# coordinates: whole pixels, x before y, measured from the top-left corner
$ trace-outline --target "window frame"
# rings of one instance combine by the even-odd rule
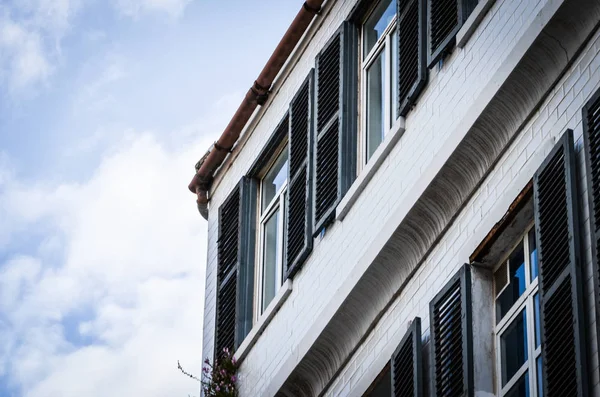
[[[273,167],[279,158],[288,147],[288,137],[286,136],[277,146],[277,148],[266,164],[256,177],[258,183],[257,196],[257,213],[256,220],[257,230],[256,263],[259,265],[255,267],[255,289],[253,317],[254,325],[258,322],[267,309],[268,305],[263,305],[264,296],[264,276],[265,230],[266,224],[275,213],[279,210],[279,218],[277,226],[278,235],[277,244],[281,251],[277,253],[276,275],[276,279],[279,280],[275,295],[284,283],[285,269],[285,262],[286,202],[289,182],[287,172],[285,181],[268,204],[263,211],[263,183],[265,177]],[[287,161],[289,161],[289,152],[288,157]]]
[[[518,240],[493,269],[493,276],[509,261],[510,257],[521,244],[523,245],[525,268],[525,281],[526,287],[524,291],[498,323],[494,325],[495,364],[497,369],[495,373],[495,384],[498,396],[505,397],[523,376],[527,372],[529,376],[529,397],[541,397],[538,393],[538,373],[537,360],[542,357],[541,342],[536,348],[536,330],[535,326],[536,318],[535,296],[541,299],[539,288],[539,259],[538,263],[538,272],[535,279],[531,281],[531,264],[529,236],[530,232],[535,230],[535,223],[533,220],[526,228],[525,232],[519,236]],[[513,374],[504,387],[502,385],[502,362],[501,337],[523,312],[525,311],[526,318],[527,344],[527,361]],[[501,291],[497,291],[494,284],[494,304],[505,287]],[[510,268],[508,263],[506,270],[510,276]],[[541,337],[541,323],[539,331]],[[496,318],[494,314],[494,324]]]
[[[358,24],[359,36],[358,60],[359,64],[359,113],[358,152],[357,172],[361,171],[371,158],[368,153],[368,127],[367,72],[383,51],[384,55],[385,68],[384,77],[384,92],[383,97],[384,103],[383,116],[384,130],[381,144],[385,138],[394,128],[400,116],[397,108],[397,104],[391,103],[393,98],[393,90],[398,90],[394,82],[393,69],[397,59],[392,58],[393,50],[393,35],[398,33],[397,5],[394,9],[394,16],[381,35],[371,49],[368,54],[364,55],[365,37],[365,25],[368,20],[379,8],[384,0],[380,0],[370,7]],[[396,117],[392,117],[395,111]],[[393,2],[398,0],[389,0]]]

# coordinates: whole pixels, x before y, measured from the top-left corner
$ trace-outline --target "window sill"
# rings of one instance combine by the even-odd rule
[[[405,119],[401,117],[394,125],[391,130],[386,136],[371,158],[363,168],[357,178],[352,185],[339,204],[336,209],[336,219],[341,222],[348,213],[358,198],[369,182],[383,163],[387,156],[404,133],[405,129]]]
[[[238,363],[241,363],[262,334],[277,312],[279,310],[290,294],[292,290],[292,280],[287,279],[283,284],[273,299],[259,319],[254,325],[251,330],[235,353],[234,356]]]
[[[485,16],[487,12],[495,2],[495,0],[480,0],[475,8],[462,27],[459,31],[456,36],[456,44],[458,48],[464,48],[464,47],[479,25]]]

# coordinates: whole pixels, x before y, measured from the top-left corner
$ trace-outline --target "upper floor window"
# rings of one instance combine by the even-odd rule
[[[363,113],[361,155],[364,164],[368,161],[393,125],[398,116],[397,102],[398,104],[397,63],[398,38],[396,26],[396,0],[382,0],[370,13],[361,27],[361,69],[362,115]]]
[[[257,278],[258,282],[257,307],[257,317],[262,314],[274,297],[283,282],[284,273],[283,268],[285,239],[285,209],[288,181],[288,150],[286,145],[278,154],[273,162],[269,165],[260,181],[260,199],[258,237],[258,254],[259,262]]]
[[[538,266],[535,231],[532,227],[522,238],[506,259],[500,263],[494,274],[495,310],[496,359],[498,364],[497,385],[500,397],[542,397],[542,366],[540,326],[540,302],[538,290]]]

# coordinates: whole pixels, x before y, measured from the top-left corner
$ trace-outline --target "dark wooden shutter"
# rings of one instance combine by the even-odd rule
[[[431,337],[432,397],[473,397],[473,377],[471,305],[471,278],[469,265],[465,265],[435,297],[430,304]]]
[[[585,106],[583,110],[583,132],[585,153],[587,185],[590,227],[592,260],[593,273],[594,277],[594,297],[596,317],[596,330],[597,342],[600,342],[600,323],[598,320],[600,317],[600,270],[598,258],[598,254],[600,251],[600,90],[598,90]]]
[[[217,297],[215,355],[218,358],[226,347],[231,353],[239,346],[252,327],[252,315],[254,275],[255,211],[256,185],[250,178],[243,178],[219,209],[218,265],[217,274]]]
[[[398,8],[397,12],[398,18],[398,71],[399,75],[398,82],[399,114],[404,117],[414,104],[427,82],[426,53],[426,23],[425,0],[407,0],[405,1],[398,1]]]
[[[584,281],[580,274],[580,261],[579,224],[577,206],[575,156],[573,148],[573,134],[570,129],[566,132],[534,175],[534,195],[536,234],[540,268],[539,281],[541,312],[544,396],[549,397],[587,396],[587,385],[585,341],[582,292],[581,287]]]
[[[313,185],[314,235],[318,234],[322,228],[335,219],[335,208],[355,178],[356,160],[356,124],[357,120],[356,103],[357,88],[356,79],[357,74],[356,69],[357,53],[356,28],[346,21],[328,42],[316,58],[316,95],[315,114],[314,165],[315,175]]]
[[[291,102],[289,114],[290,119],[289,142],[289,163],[288,174],[287,219],[286,277],[292,277],[300,268],[312,250],[313,239],[312,234],[312,165],[311,161],[312,143],[313,73],[312,69],[302,86]]]
[[[455,36],[477,4],[477,0],[428,0],[428,67],[430,68],[446,54],[455,44]]]
[[[423,397],[422,370],[421,322],[420,317],[416,317],[391,358],[392,392],[392,397]]]

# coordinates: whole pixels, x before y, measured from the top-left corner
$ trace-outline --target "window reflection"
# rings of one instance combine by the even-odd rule
[[[509,259],[509,284],[501,293],[496,302],[496,319],[497,323],[502,319],[526,289],[524,250],[522,242],[511,255]]]
[[[277,267],[280,249],[279,244],[279,230],[278,226],[279,222],[279,208],[270,218],[269,218],[265,224],[264,236],[263,270],[263,286],[262,309],[264,311],[274,297],[278,288],[277,273]]]
[[[504,397],[530,397],[529,386],[529,377],[527,371]]]
[[[392,125],[398,117],[398,60],[398,32],[396,28],[392,34],[391,47],[391,84],[390,91],[392,94],[390,97],[391,102],[390,105],[391,112],[390,113],[391,116],[390,125]]]
[[[500,337],[501,342],[502,378],[502,387],[507,383],[528,359],[526,313],[524,309],[521,313]]]
[[[531,279],[532,281],[536,279],[538,275],[538,264],[537,253],[536,240],[535,229],[533,228],[529,233],[528,237],[529,241],[529,253],[530,257],[531,275]]]
[[[385,62],[385,52],[382,51],[367,71],[367,160],[371,157],[383,139],[385,130],[384,123],[384,106]]]
[[[383,1],[371,15],[365,23],[363,27],[364,40],[363,53],[363,57],[366,57],[374,46],[396,14],[396,0],[392,1],[388,0],[387,1]]]
[[[288,174],[288,152],[287,147],[279,156],[273,165],[262,180],[262,210],[268,207],[271,202],[284,184],[286,183]]]

